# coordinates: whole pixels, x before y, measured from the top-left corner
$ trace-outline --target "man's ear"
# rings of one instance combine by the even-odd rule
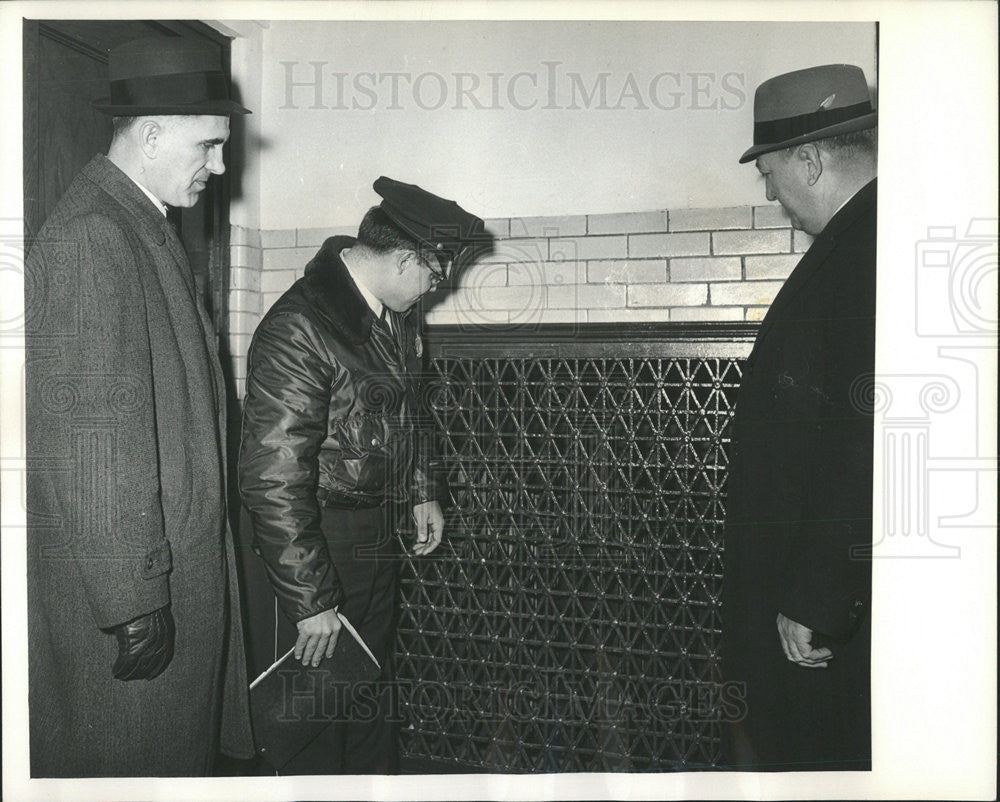
[[[137,127],[139,147],[147,158],[152,159],[156,158],[160,137],[163,132],[163,126],[155,119],[148,118],[141,121]]]
[[[396,250],[396,269],[398,274],[401,275],[416,264],[417,260],[416,255],[413,251],[402,249]]]
[[[811,186],[817,182],[822,174],[823,168],[820,150],[814,143],[805,143],[799,147],[796,156],[801,162],[806,171],[806,175],[807,183]]]

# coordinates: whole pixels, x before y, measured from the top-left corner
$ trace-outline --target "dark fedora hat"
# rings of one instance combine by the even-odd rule
[[[484,247],[488,237],[483,220],[461,208],[456,202],[439,197],[417,186],[382,176],[373,183],[373,188],[383,199],[379,207],[397,227],[438,258],[446,278],[451,268],[463,267],[477,255],[477,246]]]
[[[763,82],[755,92],[753,146],[742,155],[738,162],[745,163],[764,153],[832,136],[875,127],[878,117],[872,105],[864,73],[858,66],[844,64],[835,64],[813,67],[780,75]]]
[[[229,81],[222,69],[219,51],[208,43],[180,37],[156,36],[129,41],[111,50],[109,56],[110,97],[91,102],[94,108],[106,114],[117,116],[164,115],[208,115],[225,116],[251,112],[229,98]]]

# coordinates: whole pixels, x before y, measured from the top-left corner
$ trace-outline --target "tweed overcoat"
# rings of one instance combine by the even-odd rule
[[[876,183],[873,179],[834,215],[793,271],[769,309],[745,367],[733,423],[725,534],[722,661],[729,700],[741,700],[728,711],[736,746],[726,760],[753,769],[864,769],[870,766],[870,559],[872,499],[873,424],[870,397],[874,369],[875,299]],[[805,669],[785,659],[775,625],[778,612],[814,630],[816,644],[829,646],[835,655],[826,669]]]
[[[31,775],[36,776],[156,776],[208,774],[218,748],[238,758],[253,755],[248,711],[245,660],[232,541],[225,510],[225,391],[211,326],[175,228],[132,181],[104,156],[96,156],[76,177],[44,225],[27,260],[26,331],[29,683]],[[118,647],[108,628],[169,604],[176,623],[175,655],[166,670],[154,680],[120,681],[110,674]]]

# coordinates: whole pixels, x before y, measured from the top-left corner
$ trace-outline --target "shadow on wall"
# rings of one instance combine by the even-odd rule
[[[272,147],[272,140],[251,130],[245,115],[233,115],[230,119],[230,138],[228,143],[227,166],[230,173],[230,200],[239,200],[244,198],[243,177],[249,159],[262,159]],[[235,101],[250,109],[252,114],[259,114],[260,110],[246,104],[238,85],[235,81],[231,85],[231,95]]]

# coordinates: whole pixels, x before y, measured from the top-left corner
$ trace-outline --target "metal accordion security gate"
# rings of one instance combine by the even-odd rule
[[[714,766],[719,757],[719,637],[727,431],[745,356],[750,352],[755,324],[674,324],[635,326],[544,326],[525,331],[439,328],[427,333],[431,359],[427,401],[453,497],[444,543],[431,557],[403,561],[402,603],[396,651],[402,757],[432,771],[548,772],[689,770]]]

